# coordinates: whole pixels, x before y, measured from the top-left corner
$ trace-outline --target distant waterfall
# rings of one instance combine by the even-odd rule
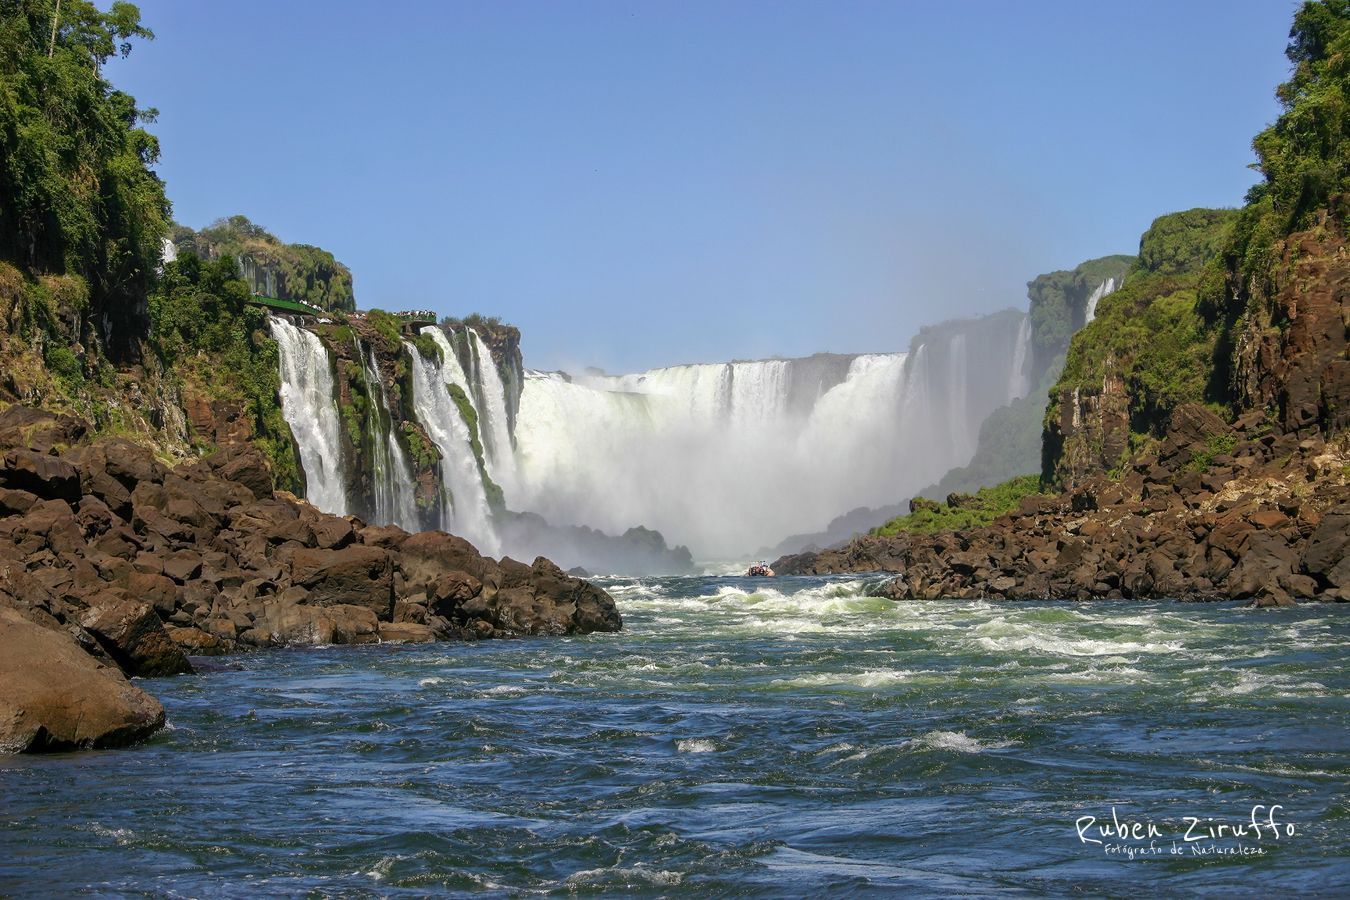
[[[1030,316],[1024,316],[1019,330],[1008,383],[1007,404],[1028,395],[1034,387],[1031,383],[1030,362],[1029,357],[1032,333]]]
[[[1085,324],[1094,320],[1099,301],[1104,297],[1114,292],[1117,288],[1117,280],[1113,277],[1101,283],[1088,298],[1085,311]]]
[[[282,411],[295,439],[306,481],[306,498],[322,510],[340,515],[347,514],[349,507],[341,456],[340,418],[336,400],[330,355],[318,336],[277,317],[269,317],[269,330],[279,345]]]
[[[991,411],[1025,393],[1030,334],[1025,314],[1007,313],[985,319],[939,326],[920,335],[911,352],[678,366],[619,376],[572,376],[527,372],[517,424],[518,489],[507,497],[510,506],[539,512],[552,522],[584,524],[614,533],[641,522],[704,557],[751,552],[790,533],[817,530],[835,516],[859,506],[898,501],[971,460],[981,424]]]
[[[413,493],[412,472],[408,459],[397,439],[389,409],[387,389],[376,365],[373,352],[358,341],[356,349],[362,360],[368,392],[367,426],[371,449],[372,521],[377,524],[395,524],[409,531],[418,531],[418,517]]]
[[[617,535],[638,524],[660,530],[670,543],[685,543],[704,558],[751,552],[791,533],[813,531],[854,507],[899,501],[970,460],[987,414],[1027,392],[1031,334],[1026,314],[1010,312],[925,329],[906,352],[673,366],[625,375],[518,372],[515,360],[496,360],[488,343],[473,329],[423,328],[439,352],[425,356],[411,340],[402,344],[410,362],[410,394],[403,405],[438,450],[439,525],[494,555],[502,549],[488,480],[501,487],[508,510],[536,512],[556,526],[587,526]],[[326,509],[350,509],[338,471],[339,428],[326,355],[317,336],[284,323],[273,327],[283,348],[287,404],[314,499],[335,485],[338,499],[314,500]],[[366,425],[371,447],[372,520],[417,527],[413,472],[389,416],[389,401],[374,354],[356,342],[372,397]],[[324,363],[302,362],[302,349]],[[510,386],[523,382],[518,401]]]
[[[486,493],[472,448],[472,436],[447,388],[451,383],[463,390],[468,398],[473,398],[472,387],[443,332],[436,328],[425,328],[422,333],[430,333],[440,349],[440,359],[424,357],[412,342],[404,345],[412,359],[413,405],[416,416],[440,452],[441,529],[464,537],[476,545],[481,553],[496,556],[501,550],[492,521]]]

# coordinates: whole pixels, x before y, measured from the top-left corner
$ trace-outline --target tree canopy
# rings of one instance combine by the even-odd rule
[[[152,39],[135,5],[116,1],[105,13],[87,0],[61,0],[59,11],[55,0],[7,0],[0,8],[0,205],[0,256],[30,275],[45,273],[77,275],[89,284],[91,318],[104,322],[110,350],[127,349],[144,330],[143,302],[157,266],[170,210],[162,183],[152,168],[159,156],[159,142],[139,124],[153,119],[153,111],[139,110],[131,96],[112,87],[101,75],[102,65],[113,56],[127,56],[135,38]]]

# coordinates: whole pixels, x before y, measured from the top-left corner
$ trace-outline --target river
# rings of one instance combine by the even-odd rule
[[[280,650],[202,661],[202,674],[142,683],[166,704],[170,726],[147,744],[120,751],[0,759],[0,895],[97,894],[183,896],[418,896],[431,892],[799,895],[954,894],[1345,893],[1350,890],[1350,677],[1350,609],[1328,605],[1251,611],[1232,604],[943,602],[898,604],[867,596],[865,578],[602,578],[626,619],[622,634],[486,642]],[[1261,832],[1206,838],[1219,825],[1250,827],[1254,816]],[[1131,831],[1123,841],[1100,831],[1114,819]]]

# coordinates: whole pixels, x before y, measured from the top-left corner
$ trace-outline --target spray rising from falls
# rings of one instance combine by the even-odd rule
[[[293,325],[281,318],[269,317],[269,329],[279,346],[282,411],[295,439],[305,476],[308,499],[322,510],[340,515],[347,514],[349,506],[341,454],[340,422],[329,352],[317,335]]]
[[[660,530],[670,541],[686,543],[702,558],[751,552],[790,533],[814,530],[851,507],[899,501],[971,459],[983,418],[1026,389],[1028,331],[1024,316],[1003,316],[935,328],[922,335],[910,352],[670,367],[633,375],[571,379],[559,374],[527,373],[517,423],[518,487],[508,499],[513,508],[533,509],[554,522],[585,524],[613,533],[638,522]]]

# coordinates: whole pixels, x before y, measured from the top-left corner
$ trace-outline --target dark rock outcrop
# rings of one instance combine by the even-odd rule
[[[1055,497],[1029,496],[1016,511],[985,527],[932,535],[912,533],[858,538],[840,549],[785,557],[772,564],[782,574],[885,572],[902,574],[887,584],[883,593],[896,599],[974,598],[1037,599],[1095,599],[1160,598],[1191,600],[1242,599],[1257,605],[1286,605],[1302,599],[1350,601],[1350,437],[1343,434],[1330,442],[1271,432],[1261,416],[1247,416],[1231,427],[1203,409],[1182,407],[1174,417],[1176,426],[1154,451],[1141,456],[1118,482],[1102,476],[1082,481],[1076,491]],[[1212,437],[1218,429],[1231,438],[1230,451],[1215,455]]]
[[[17,444],[0,448],[0,605],[22,614],[24,623],[47,630],[98,665],[130,675],[156,676],[192,672],[188,657],[279,645],[492,638],[526,634],[570,634],[619,630],[620,618],[609,595],[540,558],[532,566],[482,557],[466,540],[440,532],[409,534],[396,527],[371,527],[355,518],[328,515],[286,493],[272,491],[269,471],[256,450],[241,445],[169,469],[144,447],[122,439],[101,439],[66,450],[51,435],[84,434],[59,417],[33,410],[22,415],[0,410],[0,436]],[[100,746],[145,733],[129,719],[103,736],[83,729],[29,730],[22,710],[9,711],[13,746],[34,747]]]

